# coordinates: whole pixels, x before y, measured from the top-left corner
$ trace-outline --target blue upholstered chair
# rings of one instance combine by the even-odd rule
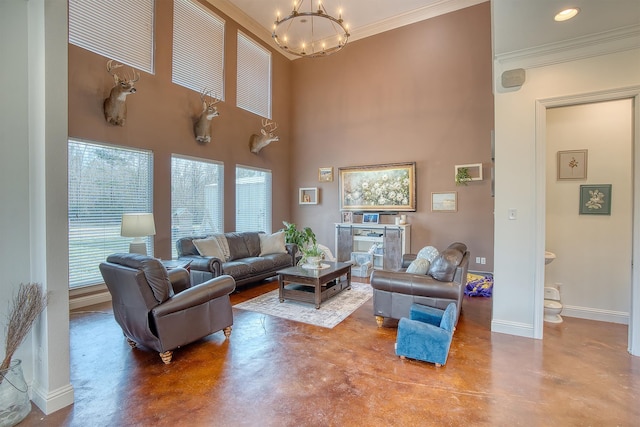
[[[457,310],[455,303],[450,303],[445,310],[417,304],[412,304],[410,311],[410,318],[401,318],[398,325],[396,348],[396,354],[402,358],[410,358],[435,363],[438,367],[446,363],[454,330]]]

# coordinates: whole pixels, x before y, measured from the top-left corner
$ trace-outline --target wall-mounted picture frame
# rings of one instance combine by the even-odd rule
[[[379,214],[377,213],[364,213],[362,218],[362,222],[365,224],[378,224],[379,222]]]
[[[299,188],[299,205],[312,204],[318,204],[318,187],[312,188]]]
[[[352,223],[353,221],[353,213],[350,211],[344,211],[346,212],[342,212],[342,223]]]
[[[587,171],[588,149],[583,149],[579,150],[557,151],[557,180],[585,180],[587,177]]]
[[[333,180],[333,167],[321,167],[320,169],[319,167],[318,178],[319,182],[332,182]]]
[[[457,212],[457,192],[431,192],[431,212]]]
[[[611,208],[612,184],[601,184],[599,185],[580,185],[580,200],[579,215],[611,215]]]
[[[416,211],[416,162],[390,164],[346,167],[339,168],[340,210],[369,211]]]

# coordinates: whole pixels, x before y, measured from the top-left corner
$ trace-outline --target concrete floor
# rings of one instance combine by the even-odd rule
[[[386,320],[383,328],[376,327],[371,300],[335,328],[327,329],[234,309],[234,328],[228,342],[221,331],[175,352],[172,364],[164,366],[156,352],[130,348],[113,318],[109,303],[71,314],[71,379],[75,394],[75,404],[46,417],[35,407],[21,426],[443,426],[640,426],[640,359],[627,353],[627,326],[570,318],[561,324],[545,324],[544,340],[528,339],[490,332],[491,298],[466,297],[446,366],[396,358],[394,348],[397,321]],[[267,282],[240,290],[232,295],[232,305],[278,287],[276,282]]]

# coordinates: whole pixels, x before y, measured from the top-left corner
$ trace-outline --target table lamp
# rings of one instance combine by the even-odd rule
[[[134,237],[133,241],[130,244],[129,252],[147,255],[146,241],[142,238],[156,234],[153,213],[131,213],[122,215],[121,232],[121,236],[126,237]]]

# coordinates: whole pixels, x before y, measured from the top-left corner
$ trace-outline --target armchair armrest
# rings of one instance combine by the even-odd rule
[[[223,275],[189,288],[173,296],[163,303],[155,307],[152,311],[153,317],[161,317],[196,306],[225,295],[229,294],[235,290],[235,281],[231,276]]]
[[[449,299],[457,301],[461,292],[460,285],[454,282],[441,282],[427,275],[421,275],[403,272],[399,272],[382,270],[374,270],[370,278],[371,286],[375,289],[390,292],[394,292],[403,294],[436,298]]]
[[[292,265],[295,266],[296,264],[296,256],[298,252],[298,248],[297,244],[293,243],[286,243],[285,245],[287,252],[292,258]]]
[[[168,270],[167,274],[172,286],[173,290],[175,294],[179,293],[183,291],[191,286],[189,273],[186,269],[182,268],[173,268],[175,269]]]
[[[179,260],[186,261],[191,261],[189,266],[190,270],[204,271],[212,273],[213,277],[217,277],[222,275],[222,265],[223,261],[218,258],[214,257],[206,257],[198,255],[186,255],[178,258]]]

